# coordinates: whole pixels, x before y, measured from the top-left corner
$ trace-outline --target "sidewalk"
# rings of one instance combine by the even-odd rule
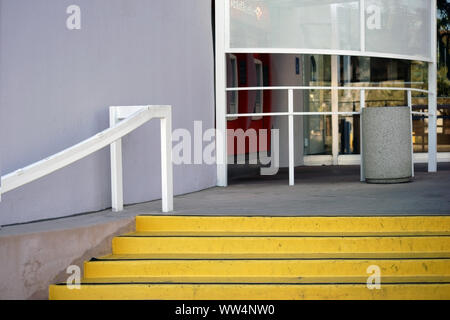
[[[199,192],[176,197],[174,205],[175,214],[184,215],[333,215],[417,215],[428,214],[435,215],[450,214],[450,163],[441,163],[438,173],[428,173],[426,165],[416,165],[416,175],[413,183],[386,185],[372,185],[359,182],[359,166],[325,167],[296,167],[296,186],[288,187],[288,172],[282,169],[278,175],[264,177],[251,173],[246,176],[235,177],[230,180],[230,186],[226,188],[213,188]],[[126,207],[126,211],[135,213],[148,214],[160,212],[160,201]]]

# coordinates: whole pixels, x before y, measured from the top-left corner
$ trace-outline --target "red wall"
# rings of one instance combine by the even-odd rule
[[[263,63],[264,77],[264,86],[271,86],[272,81],[271,74],[271,66],[270,55],[266,54],[235,54],[237,59],[238,71],[238,81],[239,87],[256,87],[256,72],[254,58],[259,60]],[[258,120],[254,120],[250,117],[240,117],[238,119],[227,121],[227,128],[236,130],[241,129],[245,131],[251,129],[256,130],[258,138],[258,147],[250,149],[248,139],[246,142],[245,153],[253,153],[259,151],[265,151],[270,148],[270,132],[272,121],[272,117],[264,117]],[[256,96],[256,91],[239,91],[238,106],[239,113],[253,113]],[[263,91],[263,113],[271,112],[271,106],[272,102],[271,91]],[[228,155],[243,154],[237,151],[236,140],[233,147],[233,135],[228,134]],[[258,133],[260,129],[267,129],[267,147],[259,149],[259,139],[265,138],[265,135]],[[230,78],[231,72],[231,65],[230,58],[228,55],[227,62],[227,86],[230,87],[232,83]]]

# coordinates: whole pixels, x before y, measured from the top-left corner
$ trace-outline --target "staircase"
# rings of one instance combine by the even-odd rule
[[[65,283],[50,286],[49,293],[50,299],[92,299],[217,300],[241,300],[342,299],[450,299],[450,216],[408,217],[194,217],[172,216],[137,216],[136,221],[136,232],[113,238],[113,254],[86,262],[84,268],[84,277],[80,289],[69,290]],[[367,280],[378,267],[381,275],[381,289],[368,289]]]

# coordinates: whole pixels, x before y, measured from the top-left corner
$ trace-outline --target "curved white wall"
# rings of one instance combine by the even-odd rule
[[[229,52],[315,53],[349,55],[376,56],[428,61],[432,60],[431,52],[432,44],[431,40],[432,14],[435,9],[433,0],[271,0],[227,0],[229,15],[227,31],[229,35]]]
[[[210,0],[181,1],[172,0],[0,0],[0,137],[1,173],[5,174],[44,158],[95,134],[109,126],[108,106],[115,105],[173,104],[173,128],[186,128],[192,132],[195,120],[203,121],[203,129],[214,127],[214,68]],[[66,216],[110,207],[110,179],[109,150],[105,149],[71,166],[4,195],[0,204],[0,225]],[[160,173],[159,124],[154,120],[124,139],[124,182],[126,203],[136,203],[160,198]],[[199,190],[216,185],[216,166],[198,165],[174,166],[174,192],[180,194]],[[67,30],[66,25],[66,8],[73,4],[81,6],[81,30]]]

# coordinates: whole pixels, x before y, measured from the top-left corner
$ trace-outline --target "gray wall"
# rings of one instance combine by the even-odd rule
[[[204,129],[214,127],[214,70],[210,0],[0,0],[0,162],[2,175],[44,158],[95,134],[108,127],[108,105],[173,104],[173,127],[193,130],[193,120],[202,120]],[[0,225],[10,224],[58,217],[98,210],[110,207],[110,178],[109,151],[105,149],[73,165],[2,196],[0,207]],[[160,174],[159,123],[152,121],[124,139],[124,182],[126,203],[137,203],[160,198]],[[215,186],[216,166],[198,165],[174,166],[174,190],[177,195]],[[80,5],[82,12],[82,30],[69,31],[66,27],[66,8],[72,4]]]

